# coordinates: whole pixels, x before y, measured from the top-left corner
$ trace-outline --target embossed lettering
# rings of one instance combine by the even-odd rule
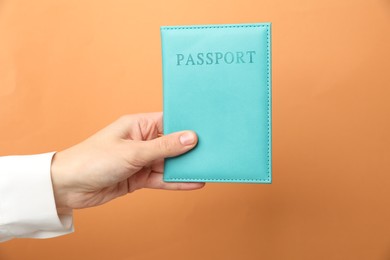
[[[239,62],[244,63],[245,63],[243,59],[244,55],[244,52],[240,51],[241,52],[236,52],[237,58],[237,63],[241,63]]]
[[[189,65],[195,65],[193,58],[191,54],[189,54],[188,57],[186,64],[187,65],[191,64]]]
[[[212,54],[213,56],[213,54],[209,52],[209,53],[206,54],[207,59],[206,64],[211,65],[209,64],[213,64]]]
[[[219,59],[220,61],[223,57],[223,53],[219,52],[216,52],[215,55],[216,59],[215,60],[215,64],[219,64]]]
[[[234,64],[250,64],[255,62],[254,56],[255,57],[257,51],[252,50],[246,51],[238,51],[232,52],[234,51],[220,52],[219,51],[213,52],[209,52],[187,53],[180,53],[176,54],[176,65],[179,66],[186,65],[184,66],[201,65],[220,65],[225,64],[229,65]]]
[[[177,65],[180,66],[181,65],[181,61],[185,60],[184,59],[184,55],[182,54],[176,54],[177,58]]]
[[[249,62],[249,63],[253,63],[253,58],[252,60],[254,53],[255,55],[255,51],[247,51],[247,55],[248,53],[250,57]]]
[[[204,53],[198,53],[197,58],[197,65],[203,65],[204,61],[204,57],[203,59],[204,55]]]
[[[228,52],[224,55],[224,59],[225,63],[230,64],[234,62],[234,56],[232,52]],[[228,58],[230,55],[230,61]]]

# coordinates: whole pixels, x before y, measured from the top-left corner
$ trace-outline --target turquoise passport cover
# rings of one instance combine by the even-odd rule
[[[194,130],[198,136],[198,144],[194,149],[185,154],[165,160],[164,173],[164,182],[229,182],[252,183],[271,183],[271,27],[271,23],[254,23],[252,24],[202,25],[190,26],[161,26],[163,81],[163,116],[164,134],[185,130]]]

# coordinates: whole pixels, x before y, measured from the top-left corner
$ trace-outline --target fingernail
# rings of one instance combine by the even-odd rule
[[[189,132],[186,133],[180,136],[180,143],[183,145],[190,145],[194,143],[195,141],[195,135],[193,133]]]

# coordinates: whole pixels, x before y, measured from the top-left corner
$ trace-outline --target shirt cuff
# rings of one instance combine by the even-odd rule
[[[51,161],[55,152],[43,153],[45,154],[0,157],[0,241],[8,240],[14,237],[33,238],[46,238],[58,236],[74,232],[72,211],[57,213],[54,196],[51,178]]]

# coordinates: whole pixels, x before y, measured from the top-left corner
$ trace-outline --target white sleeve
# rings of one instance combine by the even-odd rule
[[[73,224],[72,211],[57,213],[54,196],[51,178],[51,161],[55,152],[33,155],[8,156],[0,157],[0,242],[8,240],[16,237],[21,238],[46,238],[58,236],[73,232]]]

